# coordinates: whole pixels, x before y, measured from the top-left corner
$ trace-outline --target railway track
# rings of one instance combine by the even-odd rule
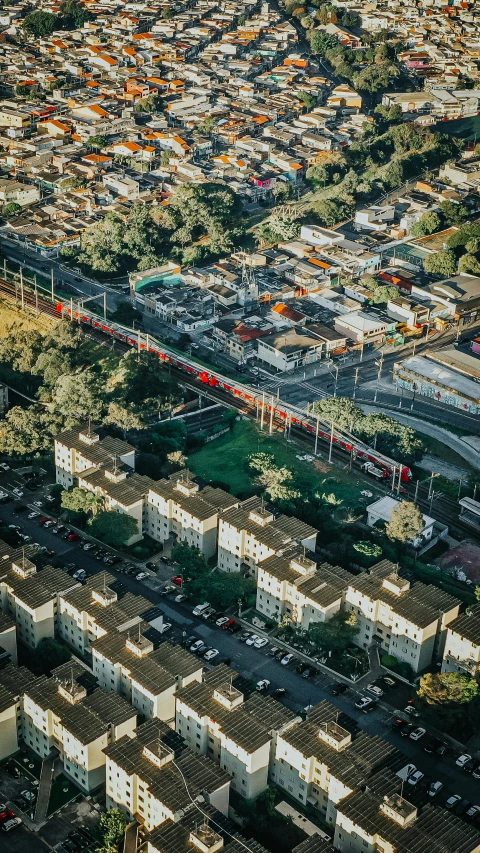
[[[173,365],[169,364],[168,368],[172,376],[182,385],[230,408],[234,408],[240,413],[257,420],[259,416],[256,405],[251,405],[245,400],[231,395],[220,388],[206,385]],[[356,476],[364,480],[366,484],[372,484],[372,479],[352,464],[352,459],[346,461],[345,452],[333,445],[330,452],[330,443],[327,438],[319,435],[316,442],[315,434],[307,433],[294,425],[287,426],[285,419],[274,414],[271,420],[272,430],[285,434],[288,428],[288,435],[310,450],[315,449],[315,444],[328,452],[332,459],[343,463],[343,467],[353,467]],[[458,504],[443,495],[434,499],[432,510],[437,520],[448,525],[456,534],[477,538],[471,528],[460,521]],[[47,314],[59,321],[62,316],[55,306],[37,294],[31,293],[24,285],[23,290],[23,304],[36,312]],[[19,303],[19,289],[4,280],[0,280],[0,293]],[[428,513],[430,509],[430,499],[428,495],[428,487],[421,484],[418,490],[417,501],[422,510]],[[104,332],[89,326],[84,332],[93,339],[105,345],[107,341]],[[413,483],[401,483],[402,494],[406,494],[413,499],[416,487]],[[112,338],[115,348],[123,352],[129,351],[132,346],[117,339]],[[270,430],[270,416],[267,410],[264,419],[265,430]],[[386,493],[392,490],[385,488]]]

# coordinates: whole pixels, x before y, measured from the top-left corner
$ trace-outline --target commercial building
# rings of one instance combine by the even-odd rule
[[[255,693],[248,699],[232,684],[238,674],[223,664],[206,674],[203,684],[193,683],[177,692],[175,727],[191,749],[210,758],[231,776],[231,788],[246,799],[256,798],[267,786],[270,760],[278,733],[291,725],[297,718],[295,714],[275,700]]]
[[[104,751],[106,759],[106,798],[107,808],[118,808],[125,812],[129,819],[139,818],[149,832],[167,820],[177,823],[194,804],[195,799],[200,797],[224,815],[228,814],[230,779],[226,772],[204,756],[185,747],[184,740],[159,720],[150,720],[137,728],[133,734],[122,738],[108,746]]]
[[[480,413],[480,383],[474,374],[469,375],[468,371],[459,369],[459,362],[444,363],[434,354],[428,352],[424,355],[416,355],[394,364],[394,380],[397,389],[404,389],[475,415]],[[472,360],[479,364],[479,359],[473,356]]]
[[[314,552],[318,530],[295,518],[282,515],[277,516],[265,507],[262,498],[253,497],[219,515],[218,542],[218,569],[228,572],[250,571],[255,574],[258,563],[291,545],[297,543]]]

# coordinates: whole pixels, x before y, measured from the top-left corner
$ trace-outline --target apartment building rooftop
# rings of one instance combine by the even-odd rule
[[[292,853],[336,853],[335,849],[328,839],[326,839],[317,834],[314,834],[306,839],[294,848],[293,848]]]
[[[64,727],[78,740],[85,745],[95,740],[109,730],[110,725],[117,726],[134,717],[136,713],[130,704],[114,693],[108,693],[97,686],[90,695],[76,680],[67,678],[63,680],[42,676],[32,680],[31,684],[25,688],[24,692],[34,703],[45,711],[52,711],[61,721]]]
[[[225,511],[221,516],[224,522],[238,529],[245,530],[263,544],[277,551],[294,541],[301,541],[317,535],[318,530],[296,518],[283,515],[274,516],[274,514],[264,508],[264,501],[259,497],[253,497],[243,502],[240,506]]]
[[[27,686],[31,684],[34,677],[31,672],[25,667],[17,667],[12,664],[7,664],[7,666],[0,670],[0,713],[13,705],[16,702]]]
[[[401,797],[393,795],[383,798],[367,790],[355,792],[338,806],[339,813],[351,821],[368,835],[381,837],[399,853],[416,853],[428,849],[429,853],[444,853],[445,849],[452,853],[472,853],[477,850],[480,843],[480,833],[478,829],[466,823],[454,815],[441,809],[428,805],[419,811]]]
[[[294,547],[279,555],[275,554],[265,559],[259,564],[259,568],[281,581],[286,581],[300,589],[304,596],[314,601],[322,607],[328,607],[341,597],[352,577],[349,572],[338,566],[332,566],[327,563],[317,565],[311,555],[304,555],[301,549]]]
[[[80,479],[94,490],[98,489],[123,506],[130,506],[143,498],[151,487],[152,481],[149,477],[135,473],[127,474],[127,466],[115,466],[115,470],[103,465],[97,468],[92,468],[79,474]]]
[[[111,457],[115,455],[119,457],[126,454],[134,452],[134,447],[123,440],[109,436],[105,436],[101,438],[93,425],[83,424],[64,431],[55,436],[55,440],[67,447],[72,448],[83,453],[94,463],[99,464],[105,461],[107,457]]]
[[[200,520],[205,520],[217,512],[225,510],[239,502],[234,497],[222,489],[207,486],[201,490],[188,471],[182,471],[172,475],[168,478],[150,483],[150,491],[160,496],[166,501],[171,500],[178,504],[192,516]]]
[[[448,625],[449,630],[461,636],[475,645],[480,645],[480,603],[469,606],[465,612],[459,616]]]
[[[155,719],[137,727],[135,738],[123,737],[103,750],[105,755],[121,768],[127,775],[136,774],[144,782],[148,783],[151,794],[173,812],[191,807],[192,800],[207,791],[216,790],[223,785],[229,783],[230,777],[220,768],[207,758],[197,754],[184,746],[182,738],[159,720]]]
[[[108,585],[115,581],[115,577],[106,572],[88,578],[85,585],[79,585],[62,594],[64,601],[79,611],[84,611],[89,613],[99,627],[106,631],[125,630],[139,623],[143,614],[151,609],[151,602],[142,596],[128,592],[118,594]]]
[[[76,588],[78,584],[62,571],[49,565],[38,569],[33,561],[37,552],[30,547],[15,550],[5,558],[0,561],[0,584],[5,583],[24,604],[33,609],[37,608],[54,599],[58,593]]]
[[[193,853],[197,850],[206,853],[213,849],[230,853],[245,853],[245,847],[252,853],[267,853],[264,847],[254,840],[243,838],[238,831],[238,825],[227,819],[210,805],[203,803],[200,812],[196,809],[189,810],[178,822],[168,820],[153,830],[148,837],[149,853]]]

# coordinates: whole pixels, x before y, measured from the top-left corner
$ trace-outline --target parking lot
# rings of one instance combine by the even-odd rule
[[[427,796],[427,788],[433,782],[440,781],[443,787],[433,799],[434,804],[444,805],[451,795],[458,794],[460,799],[480,804],[480,782],[455,764],[459,751],[451,750],[444,756],[425,752],[423,747],[428,738],[428,733],[416,741],[409,737],[415,725],[402,737],[401,732],[392,730],[392,723],[407,704],[410,688],[397,682],[393,687],[382,682],[383,695],[377,697],[367,690],[366,680],[338,695],[332,695],[332,685],[340,679],[319,665],[309,678],[295,669],[301,662],[296,654],[285,666],[270,653],[276,640],[247,644],[244,627],[229,625],[237,632],[233,634],[215,621],[226,614],[209,612],[209,619],[193,614],[194,603],[176,600],[182,591],[169,580],[175,573],[175,566],[157,560],[158,572],[148,571],[143,579],[137,580],[140,568],[127,560],[108,565],[103,561],[110,549],[85,546],[86,542],[65,539],[66,530],[55,531],[55,524],[46,527],[39,522],[48,514],[42,510],[32,519],[30,511],[16,513],[16,500],[0,506],[0,517],[4,525],[17,524],[23,535],[54,552],[47,560],[63,567],[70,565],[71,575],[80,569],[88,576],[106,570],[116,576],[115,588],[120,596],[127,590],[143,595],[161,610],[170,626],[165,636],[170,642],[185,644],[188,638],[200,641],[201,654],[207,652],[206,667],[225,662],[254,684],[260,681],[269,682],[264,692],[275,695],[281,690],[281,701],[297,712],[326,699],[357,721],[359,727],[394,744],[423,775],[417,785],[408,787],[411,793],[415,787],[415,796]],[[37,500],[37,494],[18,499],[33,509],[33,499]],[[357,705],[362,697],[372,700],[367,706],[367,712]],[[2,472],[0,476],[0,489],[7,474]],[[172,588],[168,594],[164,594],[163,585]],[[208,655],[209,649],[219,653]],[[464,805],[456,804],[461,812]]]

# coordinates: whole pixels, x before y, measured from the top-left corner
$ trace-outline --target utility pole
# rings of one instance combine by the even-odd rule
[[[70,300],[70,312],[71,322],[73,322],[73,297],[71,297]]]
[[[330,446],[329,449],[329,462],[331,462],[334,432],[334,423],[332,419],[331,426]]]
[[[37,284],[35,281],[35,299],[36,311],[37,315],[39,313],[38,302],[38,295]]]
[[[269,434],[272,434],[273,430],[273,425],[274,407],[275,409],[274,403],[274,399],[272,395],[271,400],[271,408],[270,417]]]
[[[383,364],[383,352],[381,355],[380,361],[375,363],[378,365],[378,369],[376,385],[374,398],[374,402],[376,402],[377,398],[379,382],[381,375]]]
[[[334,394],[334,398],[336,398],[337,392],[338,377],[338,373],[339,369],[337,365],[335,365],[336,376],[335,377]]]
[[[461,489],[463,482],[463,477],[461,477],[459,482],[459,486],[457,498],[457,501],[460,500]]]
[[[428,499],[430,499],[431,494],[433,485],[434,473],[432,472],[430,479],[428,494]]]
[[[54,302],[54,269],[52,265],[51,270],[51,294],[52,302]]]
[[[21,308],[24,309],[25,305],[24,301],[24,297],[23,276],[23,268],[24,267],[20,266],[20,279],[21,299]]]
[[[315,442],[314,454],[316,457],[317,453],[318,440],[319,426],[319,416],[317,413],[316,429]]]
[[[261,417],[261,421],[260,426],[262,431],[263,431],[264,419],[265,397],[265,393],[263,390],[262,395],[262,404]]]
[[[355,400],[356,396],[356,390],[358,379],[359,370],[358,366],[355,370],[355,375],[353,393],[353,400]]]
[[[418,493],[420,481],[418,479],[417,481],[415,491],[414,501],[416,504],[417,500]]]
[[[400,464],[398,482],[397,491],[397,495],[401,494],[400,493],[401,476],[402,474],[403,466],[404,465]]]
[[[107,294],[105,290],[104,292],[103,297],[103,316],[105,320],[107,316]]]

